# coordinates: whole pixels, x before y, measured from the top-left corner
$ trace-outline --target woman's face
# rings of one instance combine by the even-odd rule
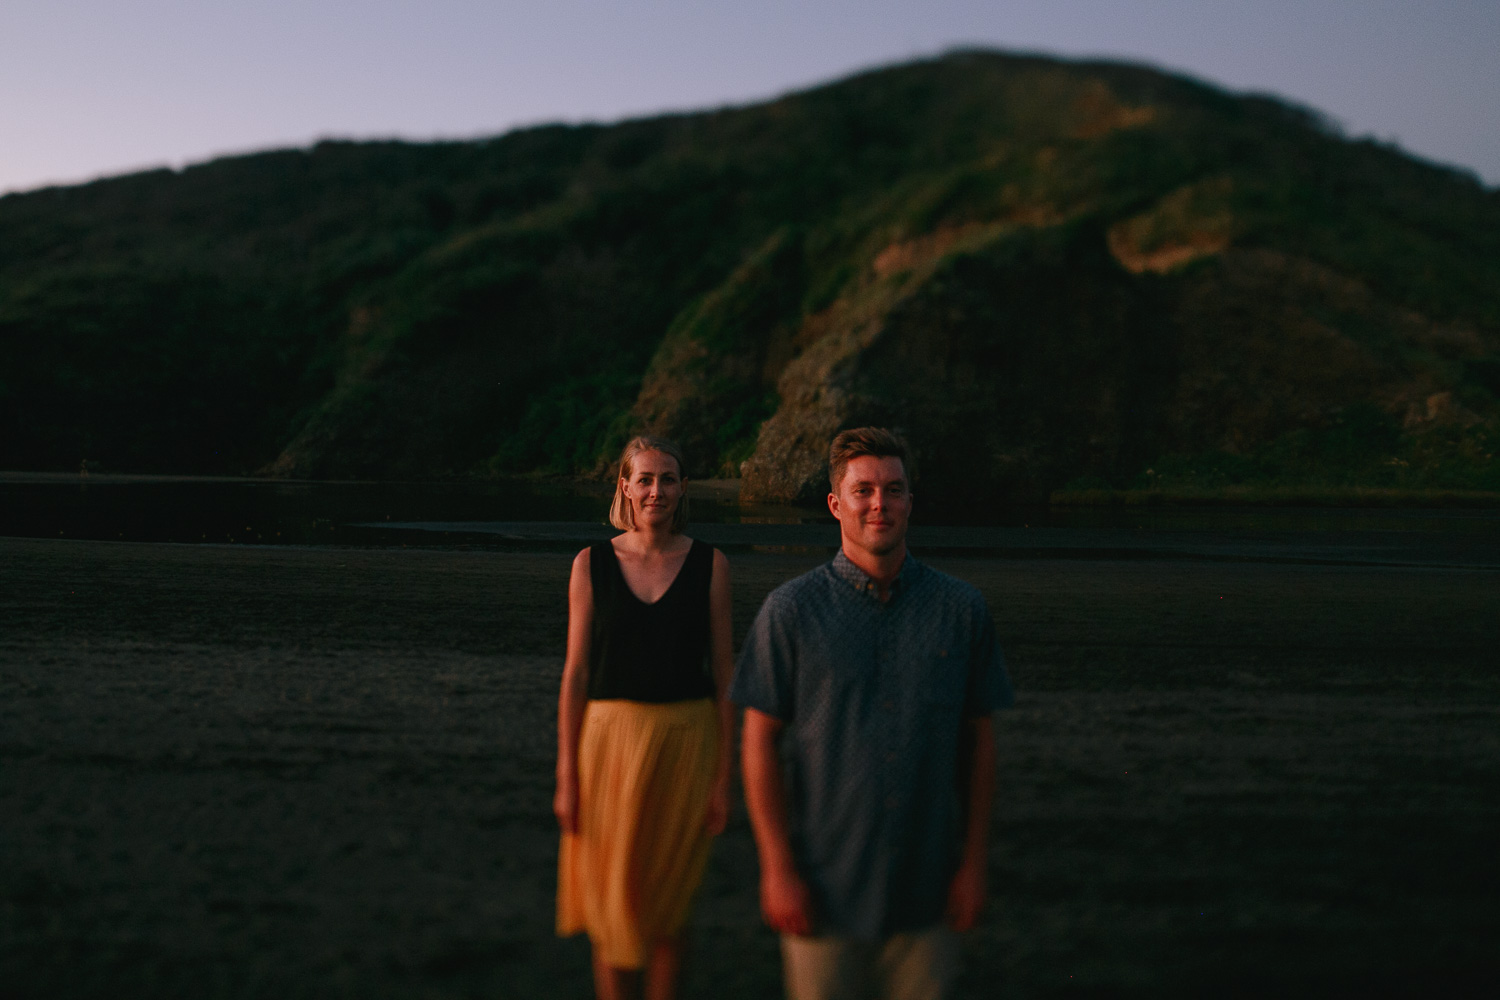
[[[638,453],[633,459],[630,477],[624,483],[624,492],[630,502],[637,527],[666,527],[670,525],[683,493],[683,485],[680,470],[675,459],[661,451],[649,450]]]

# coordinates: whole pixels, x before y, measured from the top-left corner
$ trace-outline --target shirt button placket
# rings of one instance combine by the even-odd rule
[[[901,754],[903,710],[900,678],[901,664],[900,633],[892,617],[895,598],[893,593],[892,600],[881,605],[877,617],[878,679],[881,701],[881,755],[880,770],[884,794],[882,802],[882,872],[887,889],[900,881],[895,846],[901,840],[899,833],[904,803]]]
[[[896,682],[896,651],[892,650],[889,623],[890,603],[881,605],[877,618],[877,676],[881,694],[882,785],[886,791],[883,804],[887,815],[893,815],[899,810],[901,803],[899,773],[899,759],[900,705],[898,696],[899,686]]]

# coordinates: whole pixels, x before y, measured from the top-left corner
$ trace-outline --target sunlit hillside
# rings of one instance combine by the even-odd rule
[[[269,474],[304,477],[416,477],[589,472],[631,432],[647,428],[682,440],[699,475],[744,475],[747,496],[789,497],[816,492],[826,438],[839,427],[872,420],[904,427],[919,449],[923,479],[1038,497],[1060,487],[1214,490],[1242,484],[1500,490],[1500,195],[1469,176],[1338,135],[1313,113],[1138,67],[971,53],[871,72],[757,106],[594,126],[547,126],[466,144],[333,143],[0,198],[0,468]]]

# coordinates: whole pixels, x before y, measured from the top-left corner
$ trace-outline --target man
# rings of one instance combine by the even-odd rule
[[[902,1000],[950,996],[958,968],[957,935],[975,923],[986,892],[986,852],[994,773],[991,713],[1010,704],[1011,690],[985,602],[976,588],[921,564],[907,553],[905,539],[912,502],[909,450],[887,429],[861,428],[840,433],[831,445],[829,508],[841,526],[841,550],[830,563],[780,586],[765,601],[740,656],[730,698],[746,709],[742,736],[744,784],[761,866],[761,907],[767,923],[780,933],[787,991],[792,1000],[874,997]]]

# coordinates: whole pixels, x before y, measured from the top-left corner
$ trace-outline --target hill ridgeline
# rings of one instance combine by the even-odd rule
[[[839,428],[871,421],[903,428],[919,452],[921,481],[1013,498],[1044,497],[1057,488],[1217,489],[1238,484],[1500,490],[1500,195],[1466,174],[1419,162],[1388,146],[1343,138],[1313,112],[1133,66],[966,52],[867,73],[755,106],[597,125],[533,127],[484,141],[425,144],[333,142],[0,197],[0,468],[264,474],[316,478],[397,478],[599,472],[628,435],[645,429],[681,440],[698,476],[742,476],[747,499],[803,499],[821,493],[826,441]]]

